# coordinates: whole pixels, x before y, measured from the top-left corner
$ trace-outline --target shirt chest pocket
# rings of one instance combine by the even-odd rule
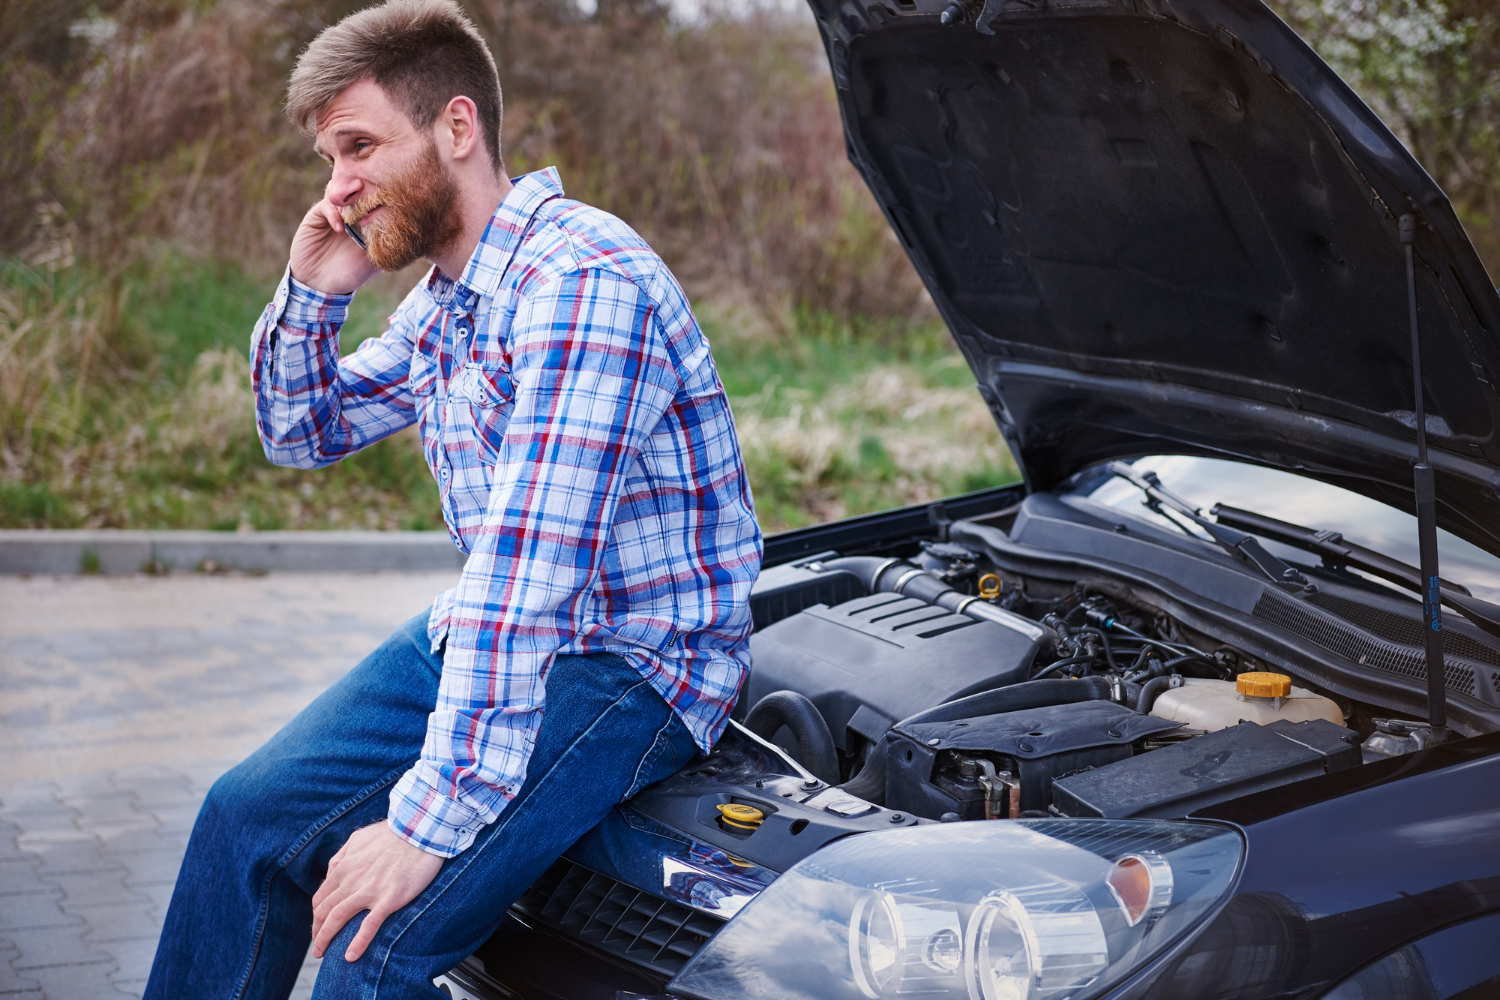
[[[435,393],[438,370],[436,361],[416,351],[413,355],[408,376],[408,389],[417,399],[418,406],[423,404]]]
[[[479,457],[488,464],[493,464],[497,459],[513,409],[515,392],[511,372],[504,364],[490,362],[471,362],[460,371],[451,384],[450,394],[455,403],[461,400],[468,402],[473,415],[476,443]]]
[[[466,400],[476,409],[506,408],[515,395],[510,371],[503,364],[471,362],[464,367],[454,379],[451,386],[451,395]]]

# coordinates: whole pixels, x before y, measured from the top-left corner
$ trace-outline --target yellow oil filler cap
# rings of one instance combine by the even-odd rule
[[[1291,695],[1291,679],[1288,675],[1272,672],[1247,672],[1239,675],[1236,679],[1236,690],[1239,695],[1249,697],[1274,698],[1285,698]]]
[[[741,803],[724,803],[716,807],[721,815],[721,823],[727,829],[740,832],[753,832],[764,822],[765,814],[761,809]]]

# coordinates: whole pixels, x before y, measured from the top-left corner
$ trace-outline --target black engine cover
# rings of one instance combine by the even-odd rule
[[[994,622],[979,620],[893,593],[879,593],[832,606],[816,605],[756,632],[751,639],[752,667],[744,703],[752,706],[769,692],[793,690],[810,698],[822,713],[839,748],[853,749],[849,731],[875,742],[898,720],[955,698],[1024,680],[1040,644],[1038,638]]]
[[[1247,722],[1085,773],[1060,778],[1054,783],[1053,800],[1059,811],[1070,816],[1181,818],[1214,803],[1361,763],[1359,734],[1322,719],[1296,723],[1280,720],[1264,726]]]
[[[886,806],[934,819],[953,811],[962,819],[984,818],[983,800],[978,785],[957,775],[951,762],[966,757],[983,757],[1012,772],[1020,781],[1020,809],[1043,809],[1050,803],[1053,777],[1119,761],[1132,756],[1132,744],[1146,737],[1178,728],[1182,724],[1144,715],[1108,701],[1084,701],[951,721],[915,724],[894,729],[888,734],[889,750],[886,777]]]

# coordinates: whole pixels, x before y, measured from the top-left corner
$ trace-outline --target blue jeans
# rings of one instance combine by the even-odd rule
[[[146,999],[225,1000],[232,998],[285,998],[291,991],[310,943],[312,900],[331,858],[354,830],[385,818],[390,788],[418,757],[437,694],[442,655],[430,653],[425,613],[400,627],[385,643],[310,705],[259,750],[216,782],[199,813],[175,888],[145,994]],[[556,657],[546,680],[547,707],[521,792],[465,852],[445,862],[435,880],[416,900],[387,918],[366,953],[353,964],[341,958],[364,916],[355,917],[330,945],[314,988],[317,999],[443,997],[431,980],[462,961],[494,932],[508,908],[553,861],[606,816],[617,803],[682,768],[697,752],[694,742],[676,713],[623,658],[609,654]]]

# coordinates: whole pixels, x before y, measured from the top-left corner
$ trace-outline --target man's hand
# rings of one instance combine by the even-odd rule
[[[300,224],[291,247],[290,261],[292,276],[302,283],[327,294],[347,294],[356,290],[378,271],[366,254],[344,231],[344,225],[338,209],[325,198],[311,207]]]
[[[369,945],[385,918],[415,899],[436,877],[445,859],[425,852],[398,836],[383,821],[356,831],[330,862],[327,876],[314,897],[313,954],[321,959],[328,945],[350,919],[365,909],[370,911],[344,955],[345,961],[357,961]]]

